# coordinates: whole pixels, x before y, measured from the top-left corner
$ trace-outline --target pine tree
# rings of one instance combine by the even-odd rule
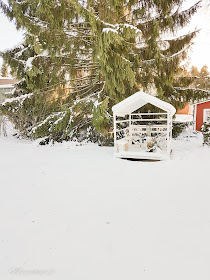
[[[199,72],[198,68],[194,66],[192,66],[190,71],[190,75],[196,77],[197,76],[198,77],[200,73]]]
[[[190,70],[184,67],[183,66],[181,74],[177,79],[177,86],[183,93],[182,101],[185,101],[180,104],[180,108],[182,108],[187,104],[185,103],[191,102],[197,100],[197,101],[209,98],[210,94],[210,76],[208,70],[208,68],[205,64],[205,67],[204,65],[199,73],[198,67],[192,66]]]
[[[196,31],[182,36],[177,35],[178,31],[188,23],[198,8],[199,2],[186,10],[182,10],[182,0],[163,1],[147,0],[89,0],[85,1],[79,0],[31,0],[20,1],[10,0],[8,7],[0,0],[0,5],[5,14],[11,19],[15,19],[17,28],[25,28],[27,32],[24,44],[4,54],[4,58],[21,81],[19,85],[20,97],[9,104],[5,104],[3,109],[5,113],[9,114],[11,119],[15,119],[17,127],[25,134],[31,137],[46,137],[57,140],[79,138],[90,138],[94,141],[100,141],[105,138],[109,138],[112,128],[111,107],[118,102],[140,89],[150,92],[154,89],[157,96],[180,108],[184,103],[197,97],[198,93],[187,88],[189,81],[179,78],[182,69],[179,64],[185,59],[192,40],[196,35]]]
[[[8,67],[5,61],[4,60],[1,68],[1,76],[4,77],[8,77],[9,75]]]
[[[194,84],[196,88],[197,89],[210,90],[210,74],[208,70],[208,66],[206,65],[204,65],[201,69],[199,73],[199,70],[196,76],[197,77],[194,82]],[[191,73],[193,76],[193,73],[191,69]]]
[[[207,97],[207,95],[203,94],[202,93],[210,90],[210,74],[206,65],[205,65],[201,68],[200,72],[197,67],[193,66],[188,70],[189,69],[184,68],[181,76],[187,81],[187,85],[188,83],[190,88],[191,89],[195,91],[199,90],[200,92],[201,93],[197,95],[197,100]]]

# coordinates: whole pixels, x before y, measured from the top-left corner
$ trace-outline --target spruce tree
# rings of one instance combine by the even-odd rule
[[[209,90],[210,92],[210,74],[208,70],[208,66],[206,65],[204,65],[201,69],[199,73],[199,70],[196,76],[196,80],[195,78],[194,84],[196,89],[207,90]],[[191,68],[191,72],[192,76],[194,76],[192,70]]]
[[[57,140],[79,138],[89,138],[94,141],[101,141],[111,135],[112,127],[111,107],[118,102],[140,89],[150,92],[153,90],[158,97],[171,103],[177,107],[182,107],[185,102],[197,98],[198,93],[188,90],[189,81],[178,78],[181,71],[180,63],[185,59],[192,40],[196,35],[196,31],[180,36],[176,35],[180,29],[187,25],[199,6],[199,2],[184,11],[181,0],[158,1],[154,0],[89,0],[85,1],[79,0],[31,0],[20,1],[10,0],[8,7],[0,0],[0,7],[11,20],[15,20],[17,28],[23,28],[27,30],[25,40],[23,44],[4,54],[4,58],[20,80],[19,87],[20,98],[3,106],[2,110],[16,121],[16,126],[26,135],[32,137],[46,137]]]
[[[193,66],[192,66],[190,70],[190,76],[196,77],[197,76],[198,78],[199,74],[199,71],[197,67]]]
[[[1,68],[1,76],[4,77],[8,77],[9,75],[8,67],[5,61],[4,60]]]
[[[181,74],[177,80],[177,85],[179,85],[180,90],[182,90],[185,94],[183,99],[181,99],[186,101],[184,102],[182,107],[185,107],[184,106],[187,102],[196,100],[198,101],[209,98],[210,94],[210,74],[206,65],[205,65],[201,68],[200,73],[196,66],[192,66],[189,70],[184,67],[183,66]],[[184,86],[180,87],[180,84]]]

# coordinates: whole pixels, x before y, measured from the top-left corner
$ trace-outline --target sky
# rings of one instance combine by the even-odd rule
[[[199,9],[199,10],[193,18],[190,25],[190,29],[194,30],[195,28],[200,29],[200,33],[197,36],[194,41],[194,46],[193,44],[192,50],[189,54],[191,59],[191,64],[198,67],[199,71],[202,66],[206,64],[209,68],[210,71],[210,0],[203,0],[202,8]],[[193,0],[189,0],[188,3],[193,2]]]
[[[203,0],[202,8],[198,12],[194,17],[191,22],[190,26],[186,29],[190,30],[201,29],[200,33],[197,36],[194,42],[194,44],[189,53],[190,57],[190,64],[196,66],[200,70],[202,66],[206,64],[210,69],[210,0]],[[14,23],[10,22],[0,11],[0,51],[4,51],[5,49],[9,49],[13,47],[23,40],[24,32],[22,31],[17,31],[15,27]],[[196,2],[196,0],[185,0],[185,7],[189,6]],[[0,64],[2,63],[0,59]]]

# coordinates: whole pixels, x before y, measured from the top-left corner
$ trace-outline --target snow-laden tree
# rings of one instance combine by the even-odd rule
[[[209,90],[210,92],[210,74],[208,70],[208,66],[206,65],[204,65],[201,69],[200,71],[194,66],[191,67],[190,71],[188,71],[187,75],[193,79],[193,83],[192,83],[191,87],[196,88],[194,89]]]
[[[19,46],[6,52],[3,56],[20,81],[18,85],[20,96],[4,104],[2,109],[15,123],[17,128],[26,135],[32,137],[45,137],[57,140],[77,138],[88,138],[94,141],[101,141],[111,135],[112,128],[111,107],[118,102],[140,89],[155,94],[162,99],[170,102],[178,108],[188,101],[196,98],[201,93],[188,89],[189,81],[183,78],[179,79],[180,65],[187,56],[187,52],[195,35],[196,31],[179,36],[179,31],[187,25],[199,6],[200,1],[184,10],[182,0],[159,1],[155,0],[58,0],[9,0],[8,7],[0,0],[0,7],[8,17],[16,22],[17,28],[24,28],[26,32],[25,41]]]
[[[5,61],[3,61],[3,63],[1,67],[0,73],[2,77],[8,77],[9,75],[9,73],[7,65]]]

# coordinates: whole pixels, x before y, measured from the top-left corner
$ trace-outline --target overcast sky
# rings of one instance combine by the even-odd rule
[[[194,17],[189,28],[193,31],[196,27],[202,30],[195,40],[195,43],[190,54],[190,60],[191,64],[196,66],[200,69],[204,64],[208,65],[210,71],[210,0],[203,0],[203,7],[199,11]],[[15,45],[22,41],[23,37],[23,32],[17,31],[13,23],[9,22],[7,18],[2,14],[0,12],[0,51],[11,48]],[[195,0],[186,0],[186,7],[191,5],[197,1]]]
[[[194,41],[194,45],[192,49],[192,52],[190,52],[191,64],[192,64],[196,66],[200,69],[202,66],[206,64],[209,68],[210,71],[210,0],[203,0],[203,4],[202,7],[193,18],[190,26],[191,28],[192,29],[197,28],[202,30],[200,32]],[[189,0],[190,3],[193,0]]]

